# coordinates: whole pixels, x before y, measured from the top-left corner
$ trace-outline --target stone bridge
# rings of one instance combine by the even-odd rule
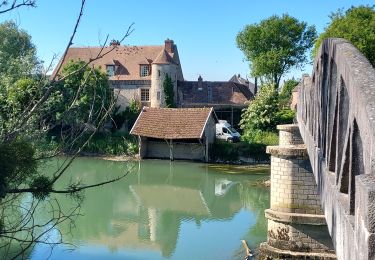
[[[309,242],[304,258],[319,259],[333,258],[324,241],[305,231],[306,224],[313,224],[316,228],[326,224],[337,259],[375,259],[375,70],[365,57],[350,43],[342,39],[331,38],[324,41],[316,58],[311,76],[304,76],[299,86],[299,96],[297,108],[297,116],[298,126],[280,126],[280,146],[268,147],[268,151],[271,155],[271,208],[265,212],[268,219],[268,240],[266,245],[274,251],[278,248],[283,237],[279,236],[276,244],[272,239],[275,233],[280,234],[284,227],[287,231],[288,237],[295,245],[300,240]],[[293,257],[293,252],[286,253],[285,247],[280,256],[280,251],[277,257],[284,258]],[[323,212],[314,211],[316,197]],[[283,135],[288,134],[294,136],[282,145]],[[280,209],[280,202],[288,201],[287,205]],[[315,192],[307,190],[314,185]],[[326,223],[322,224],[320,220],[324,216]],[[309,175],[315,183],[310,183]],[[294,250],[301,252],[301,247]],[[295,224],[303,224],[303,228]],[[297,140],[302,136],[303,141]],[[323,252],[329,255],[318,254]]]

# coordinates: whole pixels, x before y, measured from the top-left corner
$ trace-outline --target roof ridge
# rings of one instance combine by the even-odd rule
[[[112,46],[72,46],[68,48],[71,49],[81,49],[98,48],[112,48]],[[164,45],[118,45],[115,47],[124,47],[128,48],[141,47],[164,47]]]

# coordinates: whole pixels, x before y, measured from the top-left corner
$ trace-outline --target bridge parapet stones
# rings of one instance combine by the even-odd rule
[[[300,134],[298,125],[296,124],[288,124],[284,125],[278,125],[277,128],[279,131],[279,146],[295,145],[299,145],[304,144],[303,140]]]

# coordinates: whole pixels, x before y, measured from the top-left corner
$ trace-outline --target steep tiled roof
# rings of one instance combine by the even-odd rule
[[[144,107],[130,133],[134,135],[163,139],[201,139],[207,121],[212,112],[212,108],[152,108]]]
[[[178,87],[180,95],[180,104],[183,106],[188,106],[196,104],[219,105],[232,105],[243,106],[249,100],[253,98],[253,95],[247,86],[229,81],[227,82],[196,81],[178,81]]]
[[[125,46],[119,45],[111,52],[106,55],[102,58],[91,63],[97,68],[101,68],[104,72],[106,69],[106,65],[116,65],[116,75],[111,77],[110,80],[150,80],[152,76],[140,77],[140,64],[151,64],[164,49],[164,45],[156,46]],[[87,62],[92,58],[96,58],[102,47],[85,47],[79,48],[75,47],[71,47],[68,51],[64,64],[72,60],[82,60]],[[112,46],[103,48],[102,53],[106,52],[112,48]],[[53,75],[58,72],[54,71]]]
[[[228,81],[230,81],[247,86],[252,94],[255,95],[256,93],[254,92],[256,92],[255,88],[255,84],[254,84],[246,79],[242,78],[239,74],[237,75],[232,76],[230,80]]]
[[[175,63],[175,62],[169,53],[164,49],[163,49],[152,63],[155,64],[166,64]]]

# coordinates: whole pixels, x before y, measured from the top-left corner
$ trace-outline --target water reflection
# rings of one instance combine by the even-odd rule
[[[72,254],[81,259],[88,259],[83,250],[94,246],[107,248],[105,259],[116,258],[120,254],[130,252],[139,259],[150,258],[150,251],[153,252],[151,258],[180,258],[211,259],[213,255],[212,249],[221,256],[220,259],[231,258],[240,247],[240,239],[246,239],[253,246],[266,239],[266,223],[263,210],[269,206],[269,190],[255,185],[254,182],[266,177],[262,175],[250,175],[234,176],[221,173],[202,164],[183,162],[174,162],[151,160],[140,163],[124,180],[86,192],[82,208],[83,217],[78,218],[73,229],[66,222],[57,227],[65,234],[64,241],[79,245],[79,249],[71,253],[52,253],[52,259],[61,259]],[[86,183],[93,183],[107,179],[111,176],[123,173],[124,163],[83,158],[75,161],[66,177],[66,182],[80,178]],[[64,196],[58,196],[61,206],[67,208],[71,205],[71,199]],[[41,256],[37,246],[32,257],[37,260]]]

